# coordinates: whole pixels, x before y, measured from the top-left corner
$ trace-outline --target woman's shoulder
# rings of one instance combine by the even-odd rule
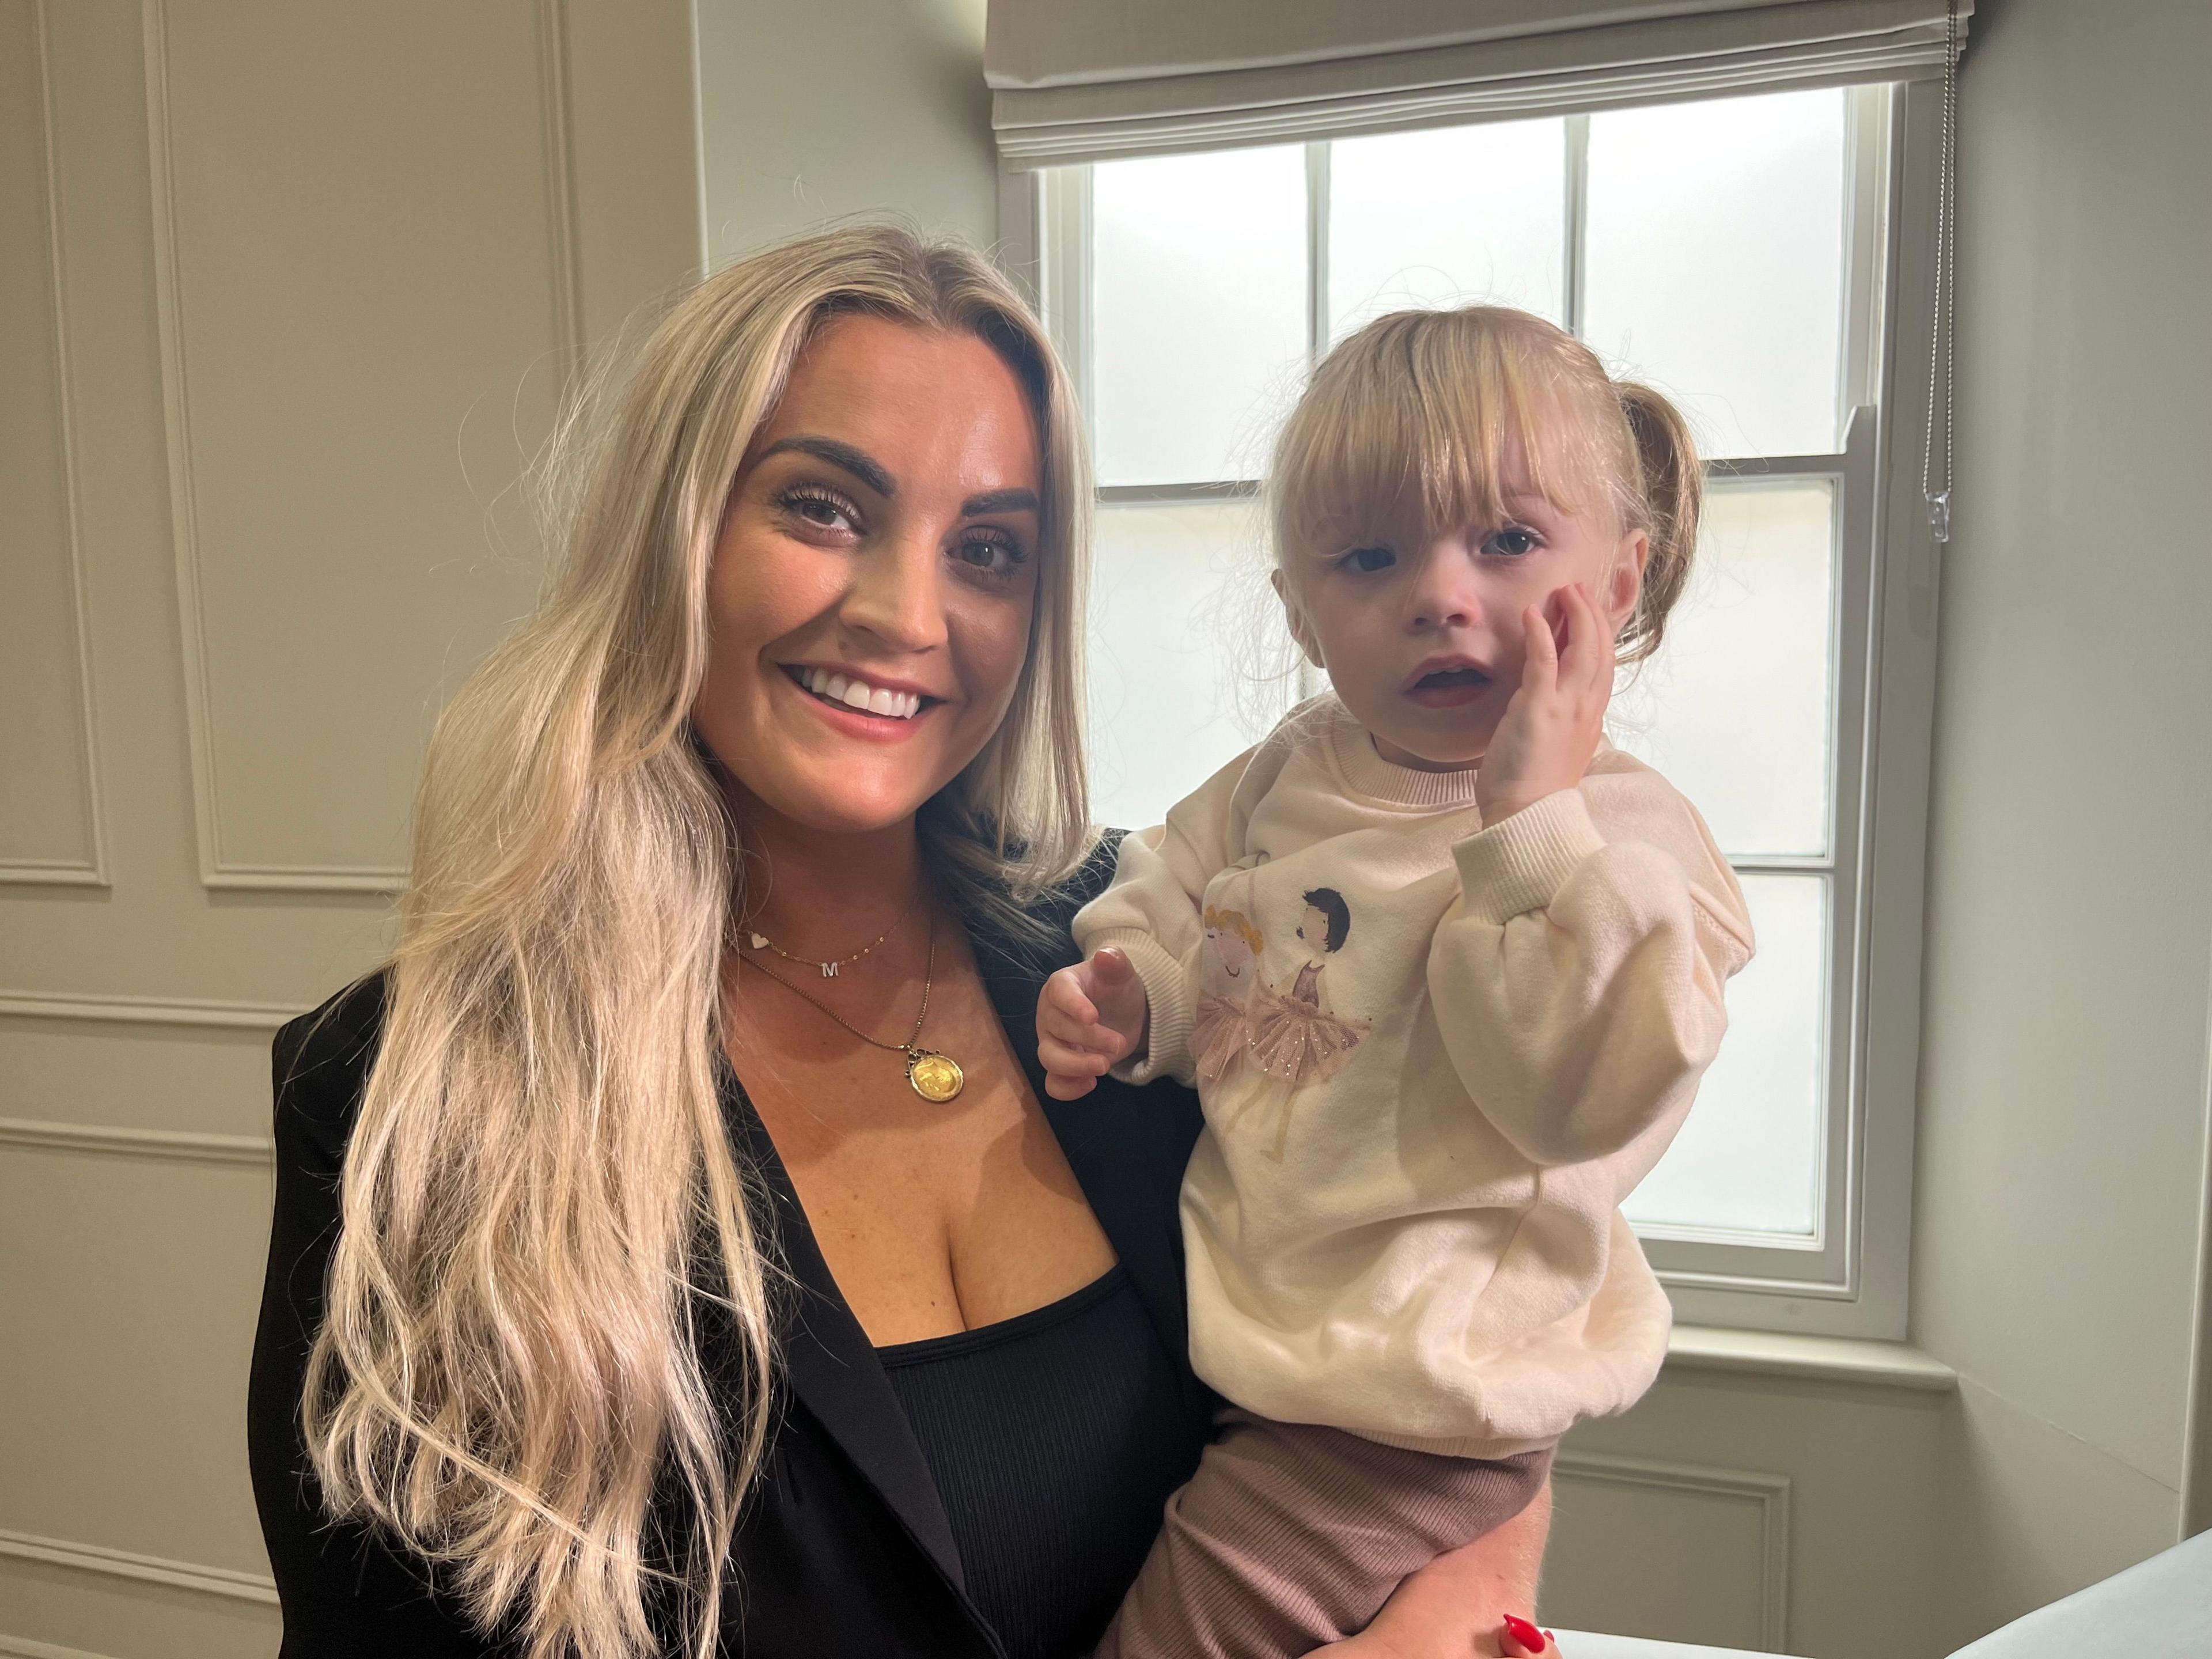
[[[390,969],[382,968],[349,985],[313,1010],[281,1027],[273,1043],[273,1076],[276,1137],[280,1158],[337,1166],[350,1133],[379,1046],[389,996]]]

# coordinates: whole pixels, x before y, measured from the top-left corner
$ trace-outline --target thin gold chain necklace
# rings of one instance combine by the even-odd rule
[[[746,938],[755,950],[766,949],[791,962],[817,968],[823,978],[837,977],[842,965],[860,960],[887,939],[900,928],[911,915],[914,907],[910,904],[884,931],[860,950],[842,957],[828,960],[805,958],[786,950],[761,932],[748,930]]]
[[[936,927],[933,917],[921,1008],[908,1037],[902,1042],[886,1042],[854,1026],[819,1000],[757,960],[749,962],[750,966],[811,1005],[846,1031],[876,1048],[907,1055],[907,1080],[916,1094],[934,1103],[946,1103],[957,1097],[964,1086],[964,1073],[957,1062],[944,1054],[919,1046],[918,1041],[927,1018],[933,978]]]

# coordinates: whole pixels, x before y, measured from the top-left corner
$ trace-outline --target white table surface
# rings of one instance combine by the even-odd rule
[[[1775,1659],[1750,1650],[1683,1644],[1644,1638],[1577,1632],[1553,1626],[1553,1632],[1562,1659]]]
[[[2212,1659],[2212,1532],[2208,1532],[2057,1603],[2035,1611],[1960,1650],[1952,1659],[2087,1659],[2087,1656],[2110,1655],[2131,1659]],[[1589,1659],[1612,1659],[1593,1652]]]
[[[1954,1653],[1951,1659],[2092,1659],[2092,1656],[2124,1656],[2124,1659],[2212,1659],[2212,1532],[2208,1532],[2063,1600],[2027,1615]],[[1554,1629],[1562,1659],[1750,1659],[1746,1651]]]

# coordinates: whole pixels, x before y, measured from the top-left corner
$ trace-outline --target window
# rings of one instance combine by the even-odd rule
[[[1883,802],[1897,829],[1875,833],[1874,732],[1884,710],[1909,749],[1932,708],[1925,630],[1882,623],[1881,527],[1917,502],[1882,449],[1897,333],[1895,248],[1909,85],[1801,90],[1060,167],[1037,175],[1043,299],[1090,413],[1100,482],[1092,697],[1101,821],[1145,825],[1317,685],[1282,639],[1254,494],[1274,429],[1330,342],[1383,310],[1487,300],[1532,309],[1577,331],[1619,371],[1656,384],[1684,407],[1709,459],[1708,508],[1698,565],[1657,659],[1626,676],[1613,707],[1613,740],[1657,764],[1702,809],[1740,874],[1761,941],[1759,957],[1730,988],[1731,1033],[1683,1135],[1625,1207],[1687,1321],[1900,1337],[1912,1073],[1865,1062],[1875,1024],[1917,1042],[1917,889],[1925,772]],[[1882,859],[1912,900],[1875,939],[1872,876]],[[1880,960],[1901,962],[1912,1008],[1869,994]]]

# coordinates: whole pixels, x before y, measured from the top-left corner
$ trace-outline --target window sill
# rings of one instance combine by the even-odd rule
[[[1954,1392],[1958,1382],[1954,1369],[1907,1343],[1856,1339],[1819,1337],[1709,1327],[1675,1325],[1670,1335],[1666,1371],[1709,1370],[1851,1382],[1934,1393]]]

